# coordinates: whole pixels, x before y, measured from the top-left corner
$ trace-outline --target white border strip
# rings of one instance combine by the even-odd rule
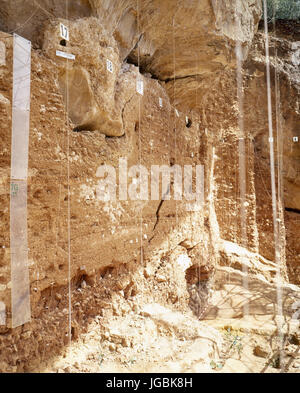
[[[13,87],[12,120],[11,171],[10,198],[10,238],[11,260],[11,287],[12,309],[12,329],[29,322],[31,318],[30,301],[30,288],[28,262],[27,219],[27,190],[28,158],[30,115],[31,62],[31,42],[15,34],[14,33],[13,44]]]

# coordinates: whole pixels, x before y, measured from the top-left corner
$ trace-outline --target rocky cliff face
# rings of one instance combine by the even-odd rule
[[[222,308],[220,298],[228,297],[229,285],[242,287],[244,265],[248,266],[250,280],[253,284],[245,296],[248,300],[253,293],[262,293],[267,285],[270,296],[260,302],[253,300],[250,313],[271,315],[270,304],[276,304],[275,287],[276,271],[272,215],[265,64],[263,33],[258,31],[261,14],[261,2],[257,0],[220,1],[167,0],[73,1],[67,7],[58,0],[15,2],[0,0],[0,86],[1,150],[0,299],[6,306],[8,323],[0,328],[0,346],[8,349],[0,353],[0,370],[12,371],[30,369],[36,360],[60,351],[68,341],[68,291],[70,267],[72,298],[72,338],[76,339],[95,316],[101,316],[103,327],[108,320],[139,312],[161,322],[161,311],[149,310],[145,305],[152,302],[200,318],[238,318],[242,311],[237,293],[232,308],[227,304]],[[300,168],[299,101],[299,43],[282,28],[271,40],[271,60],[272,82],[275,70],[280,88],[280,104],[276,112],[274,83],[272,87],[276,136],[276,155],[283,171],[277,175],[281,242],[281,271],[284,282],[285,314],[291,316],[293,303],[299,295],[297,288],[287,283],[299,284],[299,254]],[[28,236],[32,322],[22,327],[10,329],[10,247],[9,226],[12,86],[12,30],[33,42],[28,197]],[[204,165],[204,204],[201,210],[191,211],[189,202],[162,199],[101,201],[97,198],[99,178],[98,168],[105,164],[118,168],[120,159],[127,159],[128,166],[142,164],[150,173],[152,165]],[[241,44],[243,65],[246,181],[246,240],[242,236],[240,224],[241,205],[239,175],[239,111],[236,82],[236,44]],[[64,42],[59,35],[60,21],[69,27],[70,41]],[[57,50],[76,55],[74,61],[56,57]],[[136,92],[136,80],[143,80],[144,96]],[[212,290],[214,294],[212,307],[206,308]],[[67,227],[71,227],[70,252]],[[107,59],[112,63],[111,73],[107,69]],[[218,342],[218,333],[212,332],[212,338]],[[299,143],[293,142],[293,136],[299,136]],[[117,184],[123,179],[119,173]],[[214,357],[214,349],[207,350]]]

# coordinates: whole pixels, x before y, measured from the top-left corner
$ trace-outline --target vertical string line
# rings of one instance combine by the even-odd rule
[[[171,116],[172,106],[170,101],[170,97],[168,95],[169,105],[170,105],[167,110],[168,110],[168,164],[171,165],[172,151],[172,147],[171,143],[172,139],[171,120]],[[170,246],[170,233],[168,233],[167,236],[167,243],[168,251],[167,255],[169,256]],[[172,219],[171,217],[170,221],[168,217],[166,217],[165,220],[166,221],[168,228]],[[169,183],[169,192],[171,196],[171,180]],[[163,190],[163,185],[161,186],[162,190]],[[173,112],[174,114],[174,110],[173,108]],[[159,183],[158,186],[159,188]]]
[[[176,94],[176,89],[175,85],[176,79],[176,52],[175,31],[175,18],[176,12],[173,17],[172,30],[173,51],[173,104],[175,108],[176,106],[175,100]],[[177,130],[176,121],[175,110],[173,111],[174,119],[174,152],[175,164],[177,164]],[[178,210],[177,200],[175,200],[175,210],[176,227],[178,224]],[[176,6],[175,12],[176,11],[177,7]]]
[[[282,209],[283,203],[283,184],[282,180],[283,160],[283,137],[282,128],[281,105],[280,84],[278,72],[277,68],[278,64],[278,56],[276,27],[276,23],[277,3],[273,1],[273,20],[274,42],[275,71],[275,90],[276,112],[276,122],[277,144],[277,163],[278,169],[277,173],[278,189],[278,201],[280,206],[281,214],[278,210],[279,217],[281,217],[283,221],[279,221],[278,225],[279,235],[279,247],[281,267],[283,263],[285,256],[284,223],[284,218]]]
[[[267,0],[264,0],[264,19],[265,41],[266,62],[267,84],[268,117],[269,134],[270,154],[271,183],[272,193],[272,206],[273,216],[274,238],[275,260],[277,268],[276,276],[277,290],[277,316],[276,320],[277,324],[279,343],[279,350],[280,366],[283,370],[283,341],[282,322],[283,313],[281,275],[281,271],[279,249],[278,223],[277,212],[276,180],[275,177],[274,152],[273,132],[272,111],[271,85],[270,68],[269,41],[268,25]]]
[[[57,214],[55,228],[56,226],[55,241],[55,245],[56,253],[55,262],[57,266],[58,254],[58,243],[59,227],[59,223],[61,208],[61,202],[62,186],[63,166],[63,161],[61,157],[60,159],[59,182],[59,186],[58,207],[58,212]],[[64,149],[66,142],[66,129],[64,128],[61,145],[58,138],[56,136],[56,140],[58,147],[62,146],[62,150]]]
[[[204,249],[203,234],[201,237],[202,246],[201,251],[202,260],[198,261],[198,288],[196,288],[198,293],[197,294],[199,300],[200,295],[199,290],[200,292],[201,273],[200,268],[201,270],[201,263],[204,258]],[[199,60],[198,53],[196,50],[196,68],[197,66],[196,75],[196,106],[197,116],[198,114],[198,86],[199,80],[198,82],[199,76],[198,78],[199,66]],[[199,319],[202,312],[201,307],[201,302],[199,308],[199,304],[198,303],[197,310],[197,316]],[[198,122],[198,127],[199,135],[198,133],[199,141],[199,153],[200,151],[200,125]],[[201,219],[200,227],[201,233],[202,231],[202,223],[203,221]],[[202,217],[203,215],[203,211],[202,209],[201,216]],[[204,195],[203,198],[204,200]],[[202,208],[203,210],[203,205]]]
[[[173,107],[174,125],[174,164],[177,165],[177,124],[176,126],[177,119],[177,115],[175,115],[176,101],[176,85],[175,87],[176,79],[176,49],[175,28],[175,18],[179,8],[178,7],[178,1],[176,1],[175,13],[174,13],[172,26],[172,30],[173,52],[173,101],[174,109]],[[176,226],[178,229],[178,207],[177,198],[175,201],[175,218]],[[179,298],[179,304],[181,303]],[[174,179],[175,177],[175,172],[174,174]]]
[[[139,46],[140,38],[140,9],[139,0],[137,0],[137,23],[138,41],[137,45],[138,67],[138,81],[140,78],[140,44]],[[141,124],[141,96],[138,92],[138,106],[139,128],[139,161],[140,167],[142,164],[142,157]],[[144,265],[143,250],[143,207],[142,202],[141,200],[140,221],[140,262],[142,266]],[[146,341],[144,339],[143,343],[143,347],[145,352]],[[144,300],[144,288],[142,291],[142,303]],[[145,93],[144,84],[143,85],[143,94]]]
[[[237,96],[239,113],[238,114],[239,143],[238,151],[239,155],[238,159],[239,161],[239,182],[240,204],[240,213],[241,235],[242,248],[243,247],[247,248],[248,241],[247,240],[247,230],[246,226],[247,222],[246,213],[246,163],[245,156],[246,152],[245,146],[244,115],[244,102],[243,79],[242,72],[243,62],[243,58],[241,41],[237,38],[236,45],[237,76]],[[249,288],[248,271],[248,265],[243,264],[243,286],[247,292]],[[240,26],[241,14],[235,7],[235,27],[238,32]],[[249,315],[249,304],[247,300],[243,307],[243,315]]]
[[[280,86],[279,77],[277,69],[278,61],[278,54],[276,38],[276,23],[277,3],[273,0],[273,27],[274,35],[275,77],[275,90],[276,112],[276,121],[277,143],[277,161],[278,169],[277,173],[278,189],[278,216],[284,220],[282,209],[283,201],[283,189],[282,178],[283,156],[282,130],[281,115]],[[281,270],[285,256],[285,246],[284,233],[282,233],[283,228],[283,222],[278,219],[278,250],[276,252],[278,260],[276,262],[278,263],[277,274],[277,306],[280,319],[279,323],[283,323],[283,311],[282,288],[281,284],[282,278],[282,274]],[[282,371],[284,371],[284,343],[283,332],[279,330],[280,358],[280,366]],[[282,325],[280,327],[282,330]]]
[[[138,94],[138,105],[139,127],[139,163],[141,166],[142,162],[142,154],[141,133],[141,97],[139,93]],[[143,214],[142,209],[141,207],[140,218],[140,253],[141,263],[143,263],[143,239],[142,234]],[[137,0],[137,22],[138,38],[140,38],[140,15],[139,4],[139,0]],[[137,46],[138,62],[138,78],[140,78],[140,52],[139,39],[138,42]],[[143,89],[143,94],[144,92],[144,87]]]
[[[70,138],[69,115],[69,80],[68,73],[69,61],[67,58],[66,82],[66,104],[67,110],[66,114],[67,136],[67,171],[68,193],[68,205],[67,209],[68,209],[67,215],[68,225],[68,288],[69,310],[69,318],[68,331],[69,345],[71,345],[72,339],[71,333],[72,329],[72,300],[71,295],[72,297],[71,290],[71,226],[70,222],[71,210],[71,201],[70,178]],[[68,0],[66,0],[66,18],[68,23]],[[69,29],[69,22],[68,27]]]

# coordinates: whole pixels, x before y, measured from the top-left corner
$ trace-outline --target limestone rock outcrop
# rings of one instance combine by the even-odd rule
[[[242,303],[253,296],[253,317],[267,309],[269,317],[276,304],[276,273],[273,220],[272,213],[264,43],[259,23],[262,13],[260,0],[163,0],[103,0],[75,0],[67,8],[58,0],[38,0],[16,1],[0,0],[0,163],[0,196],[1,206],[0,239],[0,300],[6,307],[7,324],[0,327],[0,347],[10,348],[0,353],[0,371],[25,371],[34,367],[41,357],[58,353],[68,342],[69,317],[72,325],[72,338],[76,340],[95,316],[105,324],[114,318],[127,321],[130,314],[140,322],[144,313],[159,325],[158,332],[165,327],[186,339],[171,323],[174,315],[186,326],[186,317],[179,317],[180,312],[193,316],[192,328],[197,322],[195,318],[242,318]],[[284,316],[291,318],[293,304],[299,297],[298,288],[287,283],[299,284],[300,247],[299,242],[299,145],[293,139],[299,132],[299,44],[280,30],[271,40],[271,50],[277,45],[277,57],[271,52],[272,88],[274,130],[280,129],[280,144],[276,144],[276,157],[284,172],[277,175],[279,224],[282,243],[280,266],[286,300]],[[28,204],[28,239],[32,322],[16,329],[11,329],[10,234],[10,192],[13,31],[32,41],[31,113],[29,155]],[[122,173],[119,160],[127,161],[127,168],[142,164],[150,175],[152,165],[204,166],[204,207],[194,209],[189,201],[150,197],[150,181],[146,199],[138,200],[129,197],[112,200],[101,200],[100,173],[108,164],[116,170],[117,189],[126,178],[130,187],[136,186],[138,178],[133,174]],[[239,128],[239,104],[237,100],[237,43],[242,47],[244,99],[244,135]],[[239,143],[243,136],[245,144],[245,200],[241,201],[239,154]],[[276,116],[274,70],[280,83],[280,125]],[[70,40],[63,40],[59,33],[60,22],[69,27]],[[243,287],[244,267],[249,271],[250,286],[247,290]],[[241,229],[241,208],[246,212],[245,237]],[[75,56],[68,60],[57,55],[57,51]],[[205,353],[215,356],[214,346],[209,344]],[[143,81],[143,95],[137,91],[137,81]],[[207,334],[221,344],[218,333]],[[159,304],[154,311],[145,306],[153,303]],[[71,317],[69,309],[69,284],[71,292]],[[117,349],[111,342],[108,351]],[[270,298],[261,295],[266,289]],[[162,317],[159,310],[165,310],[166,316]]]

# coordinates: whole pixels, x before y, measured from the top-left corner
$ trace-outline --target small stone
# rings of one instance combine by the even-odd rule
[[[147,278],[151,277],[152,273],[150,268],[148,267],[147,266],[144,270],[144,274],[145,278]]]
[[[289,342],[294,345],[300,345],[300,335],[297,335],[296,333],[292,335],[291,335],[289,339]]]
[[[129,341],[127,337],[124,337],[122,341],[122,346],[125,347],[129,347],[130,345]]]
[[[60,301],[62,299],[62,295],[58,293],[57,292],[55,296],[56,300]]]
[[[158,275],[156,276],[157,282],[161,283],[162,282],[166,282],[167,280],[165,276],[161,275]]]
[[[106,331],[103,335],[107,340],[110,336],[111,335],[107,332]]]
[[[113,352],[116,350],[116,345],[114,343],[110,343],[109,348],[110,351]]]
[[[81,284],[81,288],[84,289],[88,286],[87,285],[86,281],[83,280]]]
[[[31,333],[33,332],[29,331],[26,331],[28,332],[24,332],[22,335],[22,339],[26,339],[25,340],[30,338],[31,337]]]
[[[255,356],[263,358],[267,358],[269,354],[266,348],[264,348],[260,345],[256,345],[254,348],[253,352]]]

